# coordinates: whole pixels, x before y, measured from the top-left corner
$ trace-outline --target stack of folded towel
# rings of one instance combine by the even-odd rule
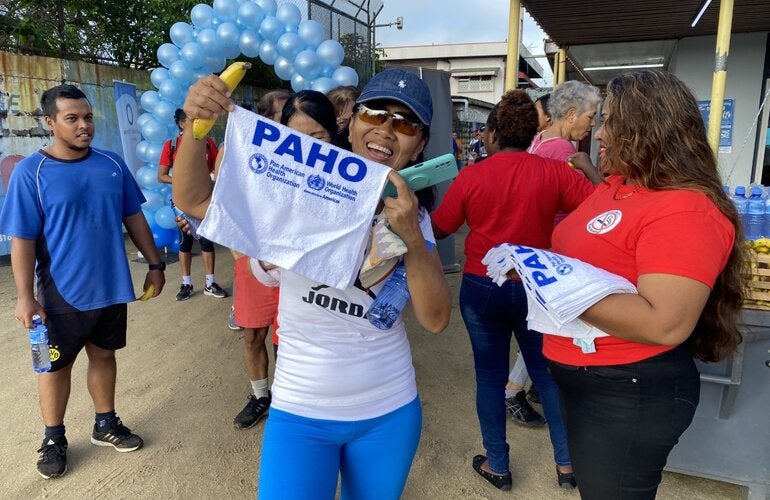
[[[604,332],[578,319],[584,311],[608,295],[619,293],[637,293],[635,286],[624,278],[581,261],[548,251],[519,245],[503,244],[492,248],[481,262],[488,267],[487,275],[500,285],[507,281],[510,270],[515,270],[521,278],[527,294],[529,311],[527,319],[529,328],[543,333],[570,337],[586,353],[595,352],[594,338],[608,336]]]

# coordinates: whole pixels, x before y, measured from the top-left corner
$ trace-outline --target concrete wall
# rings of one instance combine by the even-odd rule
[[[719,167],[724,183],[733,186],[741,184],[746,185],[761,176],[761,167],[753,178],[752,172],[756,155],[755,148],[757,133],[757,126],[751,130],[762,99],[764,61],[768,33],[732,34],[728,61],[725,97],[735,99],[732,148],[732,153],[719,153]],[[685,82],[695,94],[697,100],[710,100],[716,43],[716,38],[711,36],[687,38],[680,41],[672,58],[669,69]],[[760,124],[759,129],[764,132],[764,126]]]

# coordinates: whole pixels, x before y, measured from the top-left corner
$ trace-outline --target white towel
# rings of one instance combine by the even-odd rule
[[[523,246],[504,244],[491,249],[482,261],[487,267],[489,276],[500,285],[506,280],[508,272],[514,268],[523,281],[528,300],[528,328],[544,333],[572,337],[574,342],[585,352],[594,352],[593,340],[608,334],[577,319],[585,310],[607,296],[616,293],[637,293],[636,287],[624,278],[576,259],[563,256],[549,251]]]
[[[198,232],[206,238],[250,256],[273,264],[329,286],[344,289],[353,285],[362,262],[370,226],[390,169],[286,127],[241,108],[229,114],[225,138],[225,152],[209,208]]]

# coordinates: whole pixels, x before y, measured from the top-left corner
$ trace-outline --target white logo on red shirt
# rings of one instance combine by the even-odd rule
[[[618,210],[611,210],[601,214],[592,219],[587,223],[586,230],[592,234],[603,234],[608,232],[615,228],[620,222],[622,218],[622,212]]]

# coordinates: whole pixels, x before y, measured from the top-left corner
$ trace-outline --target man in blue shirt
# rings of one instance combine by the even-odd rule
[[[97,415],[90,442],[99,446],[111,446],[122,453],[142,447],[143,440],[125,427],[115,413],[116,350],[126,346],[127,302],[135,300],[122,229],[125,224],[128,235],[150,264],[143,288],[153,287],[156,297],[165,285],[164,268],[150,230],[141,210],[144,197],[123,160],[114,153],[90,147],[94,133],[93,112],[85,94],[73,85],[60,85],[44,92],[41,101],[45,122],[52,132],[54,143],[19,162],[12,172],[7,196],[0,217],[0,232],[11,236],[11,261],[17,293],[16,318],[26,328],[31,328],[33,315],[40,315],[48,329],[52,364],[50,372],[39,374],[38,390],[45,435],[37,464],[38,472],[45,478],[58,477],[66,473],[66,443],[64,417],[70,391],[72,366],[79,352],[85,347],[88,359],[88,388]]]

